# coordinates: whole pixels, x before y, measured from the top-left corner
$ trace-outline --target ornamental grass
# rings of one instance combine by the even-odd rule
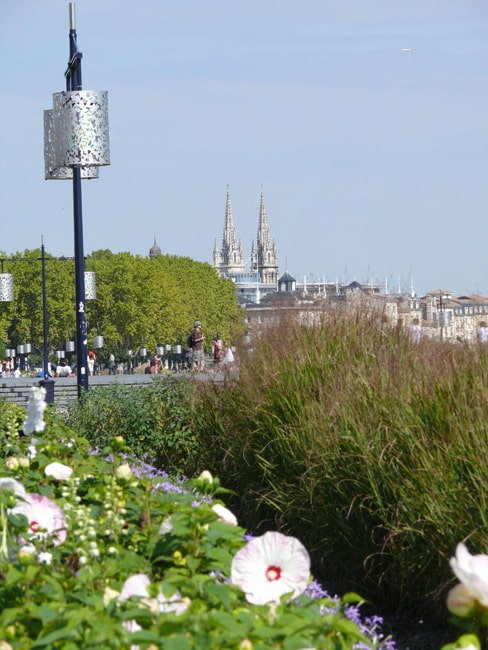
[[[427,340],[414,344],[400,327],[391,326],[382,314],[360,306],[355,311],[340,309],[325,313],[311,325],[284,316],[253,339],[252,351],[239,354],[239,380],[220,387],[203,384],[195,421],[201,447],[202,461],[240,495],[233,508],[251,530],[262,531],[276,526],[300,537],[311,553],[316,571],[324,580],[341,585],[344,590],[357,589],[376,603],[416,611],[445,611],[444,597],[453,580],[448,561],[459,541],[466,541],[478,553],[488,551],[488,521],[487,498],[488,474],[488,350],[479,346]]]

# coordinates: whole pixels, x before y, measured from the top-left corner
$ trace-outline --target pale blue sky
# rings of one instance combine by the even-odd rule
[[[388,282],[391,289],[413,287],[420,293],[441,287],[457,293],[488,293],[487,259],[488,153],[488,3],[484,0],[193,0],[141,0],[137,3],[107,0],[79,0],[75,3],[78,44],[83,54],[83,88],[109,91],[111,166],[100,169],[100,179],[83,183],[83,215],[85,254],[102,247],[146,256],[155,236],[163,252],[211,262],[215,239],[221,244],[227,184],[230,188],[236,232],[248,258],[257,227],[260,191],[264,191],[271,234],[278,247],[280,272],[287,270],[298,279]],[[48,252],[73,254],[72,190],[70,182],[43,181],[43,110],[52,106],[52,93],[63,89],[68,52],[68,3],[64,0],[3,0],[0,12],[0,120],[3,127],[0,160],[0,250],[9,253],[39,247],[42,234]]]

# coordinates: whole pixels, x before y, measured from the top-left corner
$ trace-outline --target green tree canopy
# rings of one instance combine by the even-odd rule
[[[233,281],[219,277],[216,271],[211,265],[183,257],[164,255],[151,259],[133,255],[127,252],[114,254],[107,250],[98,250],[86,257],[86,270],[95,272],[97,298],[87,302],[87,326],[89,347],[97,333],[104,335],[105,350],[125,349],[127,345],[136,350],[143,341],[151,353],[159,343],[184,343],[196,319],[201,320],[209,346],[213,335],[218,332],[222,338],[236,338],[243,330],[243,314],[238,305]],[[41,350],[43,343],[42,280],[41,253],[39,249],[4,257],[4,271],[14,275],[14,303],[0,303],[0,338],[7,347],[28,341]],[[66,341],[76,337],[74,260],[65,258],[56,258],[46,254],[46,285],[49,347],[51,351],[63,346]]]

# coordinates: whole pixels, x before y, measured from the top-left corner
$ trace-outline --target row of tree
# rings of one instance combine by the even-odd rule
[[[92,347],[94,338],[98,333],[104,337],[104,349],[121,352],[130,348],[136,351],[143,345],[151,352],[160,344],[181,342],[183,346],[196,318],[202,322],[207,345],[211,345],[212,337],[218,333],[221,338],[230,339],[237,337],[243,331],[243,312],[238,305],[234,282],[220,278],[213,266],[184,257],[162,255],[151,259],[133,255],[127,252],[115,254],[108,250],[99,250],[86,257],[85,270],[95,272],[97,298],[87,301],[88,346]],[[38,249],[3,257],[3,272],[14,274],[14,302],[0,302],[0,344],[4,349],[30,342],[35,350],[43,349],[43,319],[41,251]],[[66,341],[76,339],[74,259],[54,257],[46,253],[45,260],[49,350],[63,349]]]

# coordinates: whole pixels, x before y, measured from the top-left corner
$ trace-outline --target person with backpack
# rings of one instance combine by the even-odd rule
[[[205,370],[204,341],[205,337],[201,330],[202,325],[200,321],[196,320],[194,324],[194,329],[192,335],[192,347],[193,361],[192,365],[194,370],[201,372]]]

